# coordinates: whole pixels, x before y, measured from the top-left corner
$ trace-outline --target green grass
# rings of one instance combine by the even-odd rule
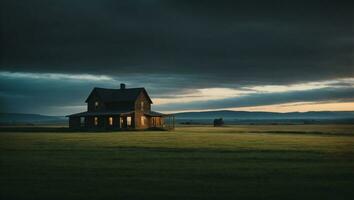
[[[173,132],[132,132],[96,133],[0,133],[0,199],[199,199],[344,199],[354,199],[354,125],[327,125],[281,126],[236,126],[219,128],[207,127],[179,127]]]

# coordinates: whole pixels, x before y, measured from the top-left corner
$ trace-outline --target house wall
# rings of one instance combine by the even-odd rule
[[[135,106],[135,103],[131,101],[129,102],[118,102],[106,103],[105,105],[107,110],[114,111],[125,111],[134,110]]]
[[[85,126],[83,127],[82,128],[94,130],[99,130],[103,128],[108,130],[112,130],[121,128],[120,120],[120,116],[118,115],[114,115],[112,116],[89,116],[85,117]],[[113,126],[109,125],[109,117],[112,117],[113,119]],[[94,123],[94,117],[98,117],[98,124],[97,127]]]
[[[93,128],[94,126],[94,118],[90,116],[91,117],[85,117],[85,127],[88,128]]]
[[[102,127],[108,130],[112,130],[120,128],[119,121],[119,116],[101,116],[100,117],[102,121],[102,125],[103,125]],[[113,123],[111,126],[109,123],[109,118],[112,117],[113,121]]]
[[[120,116],[113,116],[113,125],[114,129],[122,128],[121,127],[120,120]]]
[[[140,129],[149,128],[150,126],[150,121],[146,116],[144,126],[141,122],[141,117],[144,116],[144,112],[147,112],[151,110],[151,104],[148,99],[148,98],[144,92],[140,92],[142,93],[140,94],[135,102],[135,109],[134,107],[135,113],[135,119],[134,117],[135,124],[135,128]],[[141,107],[141,102],[145,102],[144,103],[143,107]]]
[[[81,128],[80,123],[80,117],[69,117],[69,128],[72,129],[79,129]]]

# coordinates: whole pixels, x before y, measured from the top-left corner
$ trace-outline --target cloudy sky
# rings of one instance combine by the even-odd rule
[[[13,0],[1,0],[1,10],[0,112],[14,112],[62,115],[81,111],[85,109],[84,101],[93,87],[118,88],[121,82],[127,83],[127,87],[145,87],[154,101],[153,109],[168,112],[192,110],[216,110],[221,109],[274,111],[278,112],[320,110],[354,110],[354,4],[349,1],[270,1],[249,1],[148,0],[127,1],[107,0],[50,0],[46,1],[40,0],[23,1]]]

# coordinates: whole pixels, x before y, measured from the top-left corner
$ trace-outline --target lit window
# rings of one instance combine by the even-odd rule
[[[120,128],[122,126],[123,122],[123,118],[121,116],[120,118]]]
[[[144,111],[144,102],[142,100],[140,107],[141,105],[141,111]]]
[[[141,116],[141,125],[144,126],[145,124],[145,116]]]
[[[94,125],[97,126],[98,126],[98,117],[94,117]]]
[[[110,127],[111,126],[113,125],[113,117],[109,117],[108,119]]]
[[[95,101],[95,108],[97,109],[99,105],[99,102],[97,101]]]
[[[127,118],[127,126],[131,126],[131,117],[129,115]]]

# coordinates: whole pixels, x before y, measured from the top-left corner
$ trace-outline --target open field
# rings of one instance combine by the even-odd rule
[[[238,198],[261,199],[354,199],[354,125],[306,125],[248,126],[244,125],[218,128],[204,126],[198,127],[178,127],[174,132],[151,132],[147,131],[133,132],[87,133],[0,132],[0,199],[234,199]]]

